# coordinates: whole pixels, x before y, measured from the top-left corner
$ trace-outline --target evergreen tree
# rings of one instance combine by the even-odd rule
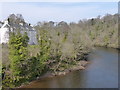
[[[12,76],[12,78],[15,80],[15,84],[17,80],[19,83],[20,79],[26,78],[25,77],[26,72],[26,68],[27,62],[26,61],[28,57],[28,49],[27,51],[28,41],[29,39],[26,33],[23,35],[19,34],[21,33],[14,34],[16,33],[10,33],[9,47],[10,53],[9,54],[9,58],[11,62],[10,65],[10,69],[12,73],[13,78]]]

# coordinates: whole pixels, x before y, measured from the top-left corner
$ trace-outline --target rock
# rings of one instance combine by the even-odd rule
[[[86,67],[80,66],[80,70],[84,70],[85,68]]]

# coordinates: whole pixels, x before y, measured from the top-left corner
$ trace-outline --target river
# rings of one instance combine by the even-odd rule
[[[98,47],[100,48],[95,48],[92,52],[88,57],[89,62],[85,70],[78,71],[74,71],[65,75],[61,76],[58,76],[50,78],[43,78],[39,80],[37,80],[33,82],[28,85],[24,86],[24,88],[118,88],[118,51],[116,49],[106,48]]]

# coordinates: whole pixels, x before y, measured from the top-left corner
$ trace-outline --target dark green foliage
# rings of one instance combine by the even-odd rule
[[[16,75],[20,76],[24,76],[24,73],[23,68],[24,70],[23,66],[26,64],[25,61],[28,57],[27,53],[28,54],[27,48],[28,40],[29,40],[26,34],[23,36],[19,33],[17,35],[13,33],[10,33],[13,35],[11,35],[9,43],[10,52],[9,56],[10,54],[11,67],[10,65],[11,69],[11,70],[13,74],[13,75],[18,76]]]
[[[27,60],[27,64],[26,71],[27,73],[25,74],[28,74],[28,80],[32,80],[36,78],[38,75],[39,77],[39,67],[40,69],[39,64],[39,60],[35,57],[31,57],[31,58]]]
[[[13,86],[19,85],[25,81],[26,73],[25,69],[27,65],[26,61],[28,57],[27,53],[28,55],[27,47],[28,43],[28,39],[29,40],[26,34],[23,35],[23,36],[19,33],[10,33],[9,48],[9,52],[10,66],[9,70],[5,70],[9,72],[9,73],[5,72],[5,80],[2,81],[5,82],[4,85],[6,82],[7,80],[7,79],[11,81],[11,86],[13,83]],[[8,85],[6,86],[10,85],[7,83]],[[10,75],[8,74],[10,73]]]

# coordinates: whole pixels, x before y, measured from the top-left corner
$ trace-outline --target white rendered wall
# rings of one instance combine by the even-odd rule
[[[7,28],[0,28],[0,44],[5,43],[7,43],[9,40],[9,33],[8,35],[9,29]]]

